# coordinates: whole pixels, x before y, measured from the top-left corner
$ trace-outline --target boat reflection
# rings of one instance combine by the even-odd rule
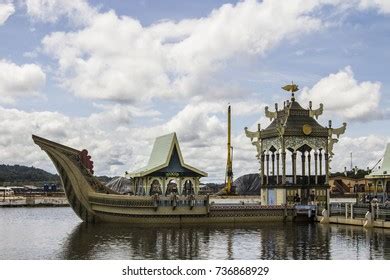
[[[62,249],[57,257],[61,259],[296,259],[300,260],[311,259],[390,259],[390,230],[376,229],[366,230],[360,227],[336,225],[304,224],[295,224],[289,223],[235,226],[229,225],[181,227],[177,226],[153,227],[132,227],[128,225],[114,224],[99,224],[95,225],[80,223],[62,244]]]

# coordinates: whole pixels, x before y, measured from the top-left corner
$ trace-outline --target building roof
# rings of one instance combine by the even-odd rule
[[[386,148],[382,163],[382,167],[379,169],[366,176],[366,178],[383,177],[390,177],[390,143],[388,143]]]
[[[175,132],[169,134],[158,137],[155,140],[150,158],[148,164],[144,167],[133,172],[127,173],[131,177],[142,177],[164,168],[168,166],[172,157],[175,151],[177,151],[181,166],[193,172],[198,174],[202,177],[206,177],[207,173],[188,165],[184,162],[178,140]]]
[[[311,114],[311,109],[304,109],[295,99],[291,99],[293,100],[284,105],[283,109],[271,112],[274,118],[270,125],[266,128],[261,131],[262,138],[276,137],[279,135],[278,128],[278,124],[281,124],[284,128],[284,136],[306,136],[303,131],[303,126],[306,125],[312,129],[311,136],[324,137],[328,137],[328,128],[321,126]],[[269,110],[266,107],[266,116]]]

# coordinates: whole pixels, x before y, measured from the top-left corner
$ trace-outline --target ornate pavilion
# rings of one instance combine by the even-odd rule
[[[156,194],[161,195],[168,195],[172,194],[185,195],[197,194],[199,190],[199,178],[207,176],[207,173],[193,167],[185,163],[182,155],[176,133],[171,133],[156,138],[153,147],[147,166],[133,172],[127,173],[125,174],[134,180],[135,190],[135,195],[152,195]]]
[[[271,120],[270,125],[262,130],[259,123],[257,131],[250,131],[245,127],[246,135],[257,149],[257,157],[260,163],[261,191],[261,205],[275,205],[292,204],[298,199],[294,198],[298,195],[301,203],[306,204],[314,200],[320,205],[326,207],[329,196],[329,186],[330,164],[333,154],[333,146],[338,140],[339,136],[346,131],[346,122],[339,128],[332,128],[332,121],[328,122],[328,127],[320,125],[316,120],[323,112],[323,107],[321,103],[318,109],[313,109],[311,100],[307,109],[303,108],[295,99],[294,92],[298,90],[297,86],[293,84],[282,88],[291,92],[291,99],[285,102],[280,110],[275,103],[275,111],[269,111],[269,107],[265,107],[265,116]]]

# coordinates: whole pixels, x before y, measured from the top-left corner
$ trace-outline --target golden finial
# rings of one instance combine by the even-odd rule
[[[294,93],[295,92],[299,90],[298,85],[294,84],[292,80],[291,84],[286,85],[281,88],[286,91],[291,92],[292,96],[291,100],[293,101],[295,100]]]

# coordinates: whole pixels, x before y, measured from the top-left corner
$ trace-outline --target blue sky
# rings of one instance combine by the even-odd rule
[[[258,170],[254,148],[243,134],[243,127],[255,127],[259,121],[265,128],[264,106],[282,102],[289,97],[279,88],[292,80],[303,89],[297,95],[302,105],[306,107],[309,99],[316,105],[324,103],[325,113],[319,120],[324,126],[331,118],[335,127],[346,121],[348,125],[347,131],[336,147],[332,170],[340,170],[348,164],[350,151],[355,154],[355,164],[362,168],[372,165],[381,157],[386,143],[390,140],[389,123],[390,17],[390,4],[385,0],[340,0],[244,1],[128,1],[0,0],[0,162],[8,164],[17,163],[38,166],[50,171],[54,170],[47,158],[30,140],[30,135],[34,133],[77,148],[88,148],[93,156],[97,174],[120,175],[125,171],[136,169],[147,162],[154,137],[176,130],[186,161],[211,174],[205,181],[222,181],[224,176],[225,154],[226,105],[230,102],[233,106],[234,144],[236,148],[235,176]]]

